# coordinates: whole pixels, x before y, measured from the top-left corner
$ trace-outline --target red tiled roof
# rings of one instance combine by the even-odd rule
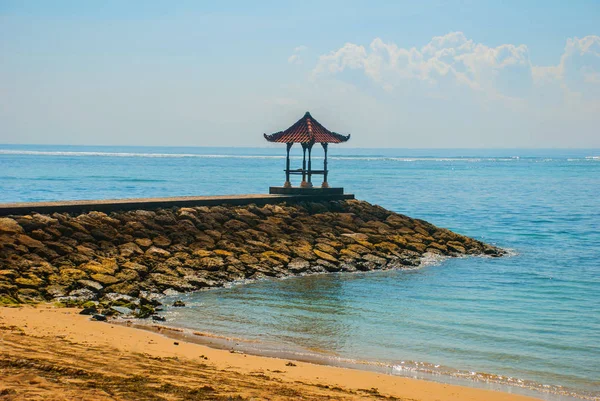
[[[269,142],[292,143],[340,143],[348,141],[350,137],[350,135],[345,136],[328,130],[312,117],[308,111],[304,116],[288,129],[284,131],[277,132],[270,135],[264,134],[264,136]]]

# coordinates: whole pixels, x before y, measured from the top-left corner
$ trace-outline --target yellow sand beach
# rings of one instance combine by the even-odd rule
[[[46,305],[36,307],[0,308],[0,399],[5,400],[274,400],[318,400],[323,399],[346,400],[376,399],[433,401],[444,400],[526,401],[534,398],[518,395],[387,375],[371,372],[235,353],[168,338],[160,334],[121,325],[92,321],[89,316],[79,315],[79,309],[56,308]]]

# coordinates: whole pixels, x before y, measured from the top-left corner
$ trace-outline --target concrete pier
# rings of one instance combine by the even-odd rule
[[[107,200],[82,200],[47,202],[5,203],[0,205],[0,216],[29,214],[34,213],[47,214],[56,213],[82,213],[92,211],[110,212],[127,210],[167,208],[174,207],[212,206],[219,205],[242,205],[255,204],[260,205],[283,202],[293,203],[307,201],[314,202],[334,200],[354,199],[354,194],[313,193],[311,194],[254,194],[238,195],[169,197],[163,198],[142,198]]]

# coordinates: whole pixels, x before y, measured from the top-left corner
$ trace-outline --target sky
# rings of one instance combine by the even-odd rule
[[[0,0],[0,144],[134,145],[155,146],[267,146],[262,134],[284,130],[307,112],[332,131],[353,135],[347,147],[408,148],[600,148],[600,1],[592,1],[328,1],[124,1]]]

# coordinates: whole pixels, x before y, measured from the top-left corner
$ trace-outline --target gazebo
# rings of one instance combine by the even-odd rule
[[[302,180],[300,185],[300,189],[308,189],[313,188],[312,179],[312,175],[323,175],[323,180],[321,188],[326,189],[330,187],[327,181],[328,176],[327,159],[328,143],[342,143],[350,140],[350,135],[345,136],[328,130],[316,120],[312,117],[310,113],[306,112],[304,116],[294,124],[286,130],[274,133],[270,135],[264,134],[265,139],[270,142],[286,143],[287,152],[286,161],[286,180],[283,188],[271,187],[270,193],[290,193],[292,186],[290,179],[290,175],[302,175]],[[298,169],[290,169],[290,151],[294,143],[300,143],[303,150],[303,155],[302,168]],[[320,143],[324,151],[324,162],[322,170],[313,170],[311,160],[312,149],[315,143]],[[306,156],[308,150],[308,164]]]

